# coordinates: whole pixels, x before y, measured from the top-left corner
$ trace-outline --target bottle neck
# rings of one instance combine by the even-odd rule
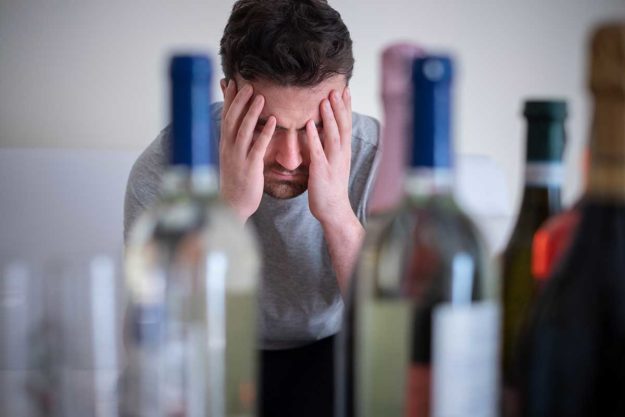
[[[454,186],[454,171],[450,168],[433,168],[411,167],[407,173],[405,183],[405,191],[407,196],[420,198],[427,197],[452,195]]]
[[[541,186],[526,185],[524,189],[519,217],[520,218],[526,215],[531,216],[538,211],[544,212],[547,217],[557,213],[561,210],[561,190],[560,186],[551,186],[547,187]]]
[[[384,97],[384,112],[385,118],[383,127],[381,147],[382,151],[378,169],[378,173],[369,205],[370,213],[378,213],[388,211],[397,205],[402,200],[404,189],[404,174],[408,160],[406,156],[407,141],[410,136],[409,99],[406,95],[396,95],[389,97]]]
[[[217,171],[213,166],[207,165],[192,167],[181,165],[171,165],[164,174],[162,184],[162,190],[164,198],[174,198],[181,195],[188,194],[199,196],[207,197],[218,194],[218,180]]]
[[[561,188],[564,178],[564,168],[560,160],[545,161],[537,162],[528,160],[525,169],[525,187],[538,188]]]
[[[625,202],[625,98],[614,93],[614,95],[596,97],[593,123],[590,146],[590,163],[587,193],[592,199],[608,200]]]
[[[384,112],[385,122],[383,130],[384,132],[384,145],[385,149],[391,150],[395,153],[402,155],[403,159],[407,161],[406,154],[406,148],[405,144],[410,137],[411,127],[410,113],[408,108],[409,102],[409,97],[401,96],[398,97],[384,98]],[[404,167],[406,162],[404,161]]]

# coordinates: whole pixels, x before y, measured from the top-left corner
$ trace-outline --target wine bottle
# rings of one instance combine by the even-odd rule
[[[543,416],[625,416],[625,316],[623,308],[625,304],[625,23],[603,25],[597,29],[591,41],[590,88],[594,101],[594,111],[590,141],[590,163],[587,188],[582,202],[580,222],[570,247],[561,263],[547,283],[533,313],[527,334],[522,344],[520,390],[523,415],[532,417]]]
[[[534,236],[532,246],[532,273],[540,293],[550,275],[559,264],[565,252],[568,250],[575,231],[579,222],[581,202],[579,199],[569,208],[561,213],[549,218],[539,229]],[[587,178],[589,159],[589,154],[587,148],[583,153],[583,172],[584,184]]]
[[[369,210],[366,228],[366,232],[370,239],[381,231],[391,221],[403,199],[404,193],[403,179],[407,160],[406,156],[409,145],[407,139],[411,130],[412,64],[415,58],[423,55],[422,49],[418,45],[407,43],[396,43],[385,47],[381,56],[381,95],[384,111],[384,118],[381,139],[381,157],[377,164],[377,173],[372,195],[369,201]],[[350,330],[341,332],[337,338],[337,344],[335,362],[335,396],[336,416],[353,416],[354,377],[354,350],[355,336],[354,332],[355,306],[351,301],[355,295],[355,285],[351,285],[348,294],[347,306],[345,313],[344,328]]]
[[[452,196],[453,182],[451,128],[452,60],[448,57],[430,55],[415,59],[412,74],[412,146],[409,170],[405,184],[405,196],[398,211],[378,234],[368,232],[352,283],[354,296],[348,309],[354,317],[343,329],[354,338],[353,351],[346,353],[353,364],[352,414],[360,417],[371,416],[404,417],[462,415],[495,416],[497,402],[499,318],[498,286],[487,252],[475,226],[456,204]]]
[[[524,108],[524,115],[527,121],[525,184],[519,215],[508,244],[502,255],[503,279],[503,372],[504,382],[503,403],[505,415],[513,415],[516,401],[514,386],[514,358],[517,353],[519,332],[526,319],[530,307],[536,295],[535,284],[531,271],[531,249],[533,236],[542,223],[548,218],[561,211],[562,159],[565,142],[564,122],[567,111],[565,101],[526,101]]]
[[[547,220],[538,230],[534,236],[532,244],[532,275],[540,292],[547,280],[559,263],[569,246],[575,230],[579,222],[580,214],[580,201],[571,208]]]
[[[205,56],[175,56],[170,63],[172,113],[170,165],[163,178],[162,196],[156,205],[148,210],[138,219],[129,236],[126,255],[126,279],[129,297],[127,347],[129,356],[122,391],[122,416],[252,416],[255,408],[256,354],[256,295],[259,261],[254,238],[229,211],[219,198],[217,175],[211,138],[210,98],[211,62]]]

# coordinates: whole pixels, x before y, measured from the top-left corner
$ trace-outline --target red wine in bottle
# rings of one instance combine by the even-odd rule
[[[553,273],[537,303],[527,334],[522,345],[520,386],[523,415],[531,417],[552,416],[584,417],[589,416],[616,417],[625,416],[625,301],[625,23],[602,26],[595,32],[591,44],[590,87],[594,101],[594,111],[590,141],[590,164],[587,189],[582,204],[580,221],[571,246],[559,268]]]

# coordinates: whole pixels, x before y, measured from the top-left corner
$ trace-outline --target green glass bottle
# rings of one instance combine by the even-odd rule
[[[526,319],[530,307],[536,295],[535,282],[531,273],[531,248],[534,234],[545,220],[561,211],[561,187],[563,174],[562,159],[565,141],[565,132],[564,123],[567,113],[566,102],[553,100],[535,101],[525,102],[524,115],[527,121],[527,140],[525,176],[525,185],[518,219],[508,244],[502,256],[503,302],[503,348],[502,352],[504,385],[503,396],[504,415],[514,415],[516,399],[515,390],[515,364],[519,333]]]

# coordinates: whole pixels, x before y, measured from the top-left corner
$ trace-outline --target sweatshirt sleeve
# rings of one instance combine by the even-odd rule
[[[155,203],[159,196],[161,180],[166,164],[166,154],[164,151],[170,138],[170,128],[166,127],[158,136],[144,151],[135,162],[130,172],[126,188],[124,207],[124,241],[126,242],[130,231],[135,221],[141,214],[146,209]]]
[[[380,127],[379,123],[376,119],[366,116],[354,113],[354,120],[352,132],[352,157],[350,175],[350,188],[349,192],[351,205],[361,224],[366,225],[367,209],[373,186],[376,177],[380,151],[379,142]]]

